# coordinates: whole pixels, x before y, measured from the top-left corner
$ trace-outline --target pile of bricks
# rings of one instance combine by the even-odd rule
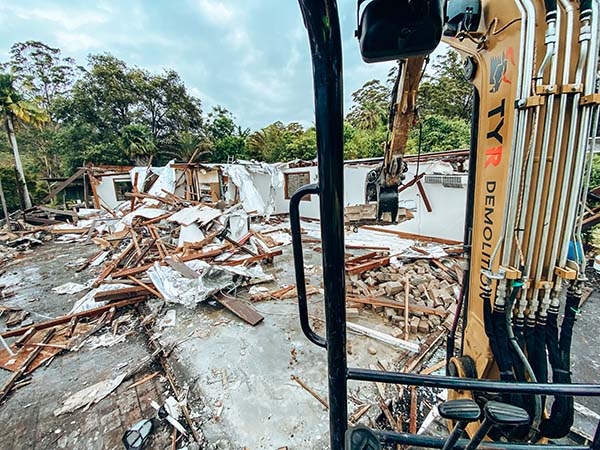
[[[347,285],[349,315],[365,307],[370,307],[394,325],[400,326],[404,325],[404,309],[408,304],[410,334],[428,333],[442,325],[450,330],[457,308],[457,303],[460,292],[459,280],[462,280],[462,270],[456,258],[444,258],[443,260],[431,259],[423,259],[409,260],[400,266],[386,265],[359,274],[349,275]]]

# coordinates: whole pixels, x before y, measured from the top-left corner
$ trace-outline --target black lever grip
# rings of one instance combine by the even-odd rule
[[[319,195],[319,188],[317,184],[309,184],[301,187],[292,195],[289,206],[290,210],[290,226],[292,237],[292,243],[294,262],[298,302],[300,322],[302,330],[305,335],[310,341],[319,346],[325,348],[327,347],[326,339],[314,332],[310,325],[308,312],[305,277],[301,233],[299,205],[302,198],[306,195],[312,194]]]

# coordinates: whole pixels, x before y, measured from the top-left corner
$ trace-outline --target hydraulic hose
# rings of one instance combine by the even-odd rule
[[[532,368],[523,351],[524,346],[523,339],[523,319],[514,321],[520,323],[520,330],[517,324],[516,328],[519,336],[514,333],[513,326],[511,326],[512,318],[512,311],[515,300],[519,291],[524,284],[520,281],[514,281],[512,284],[512,290],[508,299],[505,317],[505,325],[512,348],[514,369],[517,381],[526,381],[526,371],[530,382],[538,382]],[[522,395],[517,399],[513,399],[516,405],[526,409],[532,419],[532,425],[520,427],[511,432],[511,437],[520,439],[526,436],[532,429],[537,430],[541,419],[542,404],[540,395]]]
[[[548,319],[546,341],[553,370],[553,382],[568,384],[572,383],[570,369],[570,357],[573,329],[581,298],[581,289],[572,285],[567,292],[564,317],[561,328],[559,341],[557,338],[558,334],[557,325],[557,310],[550,314]],[[541,422],[540,430],[543,436],[554,439],[563,437],[567,435],[574,421],[574,401],[572,396],[555,396],[555,400],[552,406],[549,418]]]

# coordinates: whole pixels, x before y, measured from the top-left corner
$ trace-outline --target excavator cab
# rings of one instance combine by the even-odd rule
[[[494,322],[484,328],[479,309],[492,307],[491,289],[502,281],[481,259],[494,249],[484,238],[500,234],[499,220],[490,224],[492,213],[476,209],[489,206],[492,197],[501,181],[486,178],[500,174],[500,168],[515,167],[499,156],[503,146],[486,147],[495,138],[502,144],[507,132],[508,108],[514,105],[522,124],[519,139],[512,139],[524,149],[529,128],[525,108],[541,108],[545,103],[537,98],[514,101],[517,86],[529,87],[511,70],[517,63],[513,56],[521,35],[515,34],[509,39],[497,39],[498,46],[490,45],[490,37],[512,28],[535,33],[536,21],[505,20],[509,14],[532,14],[532,0],[487,0],[487,7],[496,2],[500,18],[490,19],[490,29],[476,49],[489,51],[488,61],[478,55],[480,88],[485,89],[491,109],[479,115],[479,98],[475,100],[474,120],[492,128],[479,133],[475,126],[471,146],[470,188],[465,231],[465,253],[470,261],[447,351],[446,376],[384,371],[348,366],[346,342],[344,211],[343,146],[343,119],[342,44],[336,0],[299,0],[311,48],[318,158],[318,183],[301,187],[290,199],[290,216],[300,324],[307,339],[327,352],[330,443],[330,450],[377,450],[398,445],[421,448],[462,449],[510,449],[600,450],[600,426],[590,444],[582,445],[547,444],[534,423],[542,417],[539,409],[534,419],[527,409],[511,403],[512,397],[540,398],[555,396],[554,404],[568,412],[575,396],[600,396],[600,385],[564,382],[557,378],[550,382],[523,377],[509,380],[496,370],[502,360],[487,357],[493,328],[505,332],[510,321],[510,307],[494,313]],[[455,425],[447,436],[433,436],[348,426],[348,380],[447,389],[451,399],[437,407],[440,415]],[[399,58],[417,58],[432,51],[439,41],[443,28],[441,1],[432,0],[373,0],[367,4],[359,0],[359,40],[365,61],[382,61]],[[312,328],[307,301],[299,207],[304,195],[318,195],[320,204],[325,325],[325,336],[319,334]],[[451,0],[452,26],[457,34],[475,30],[482,10],[469,1]],[[479,362],[469,372],[458,370],[457,362],[470,359],[463,344],[457,352],[452,344],[459,318],[474,342],[462,341],[479,351],[487,373]],[[586,83],[587,101],[580,101],[581,90],[575,92],[572,84],[565,86],[564,96],[569,96],[573,108],[588,115],[599,100],[592,93],[596,83]],[[589,33],[589,22],[598,20],[598,0],[581,2],[584,41],[594,35],[594,51],[597,43],[597,31]],[[500,275],[510,275],[512,290],[508,302],[533,284],[523,282],[518,270],[505,270]],[[556,19],[556,2],[546,1],[548,24]],[[533,431],[524,439],[510,433],[523,427]],[[504,355],[510,353],[508,336],[496,334],[506,345]],[[597,59],[597,52],[590,57],[589,80],[593,80],[592,64]],[[480,280],[485,281],[483,295],[468,290],[478,288]],[[562,95],[560,89],[538,90],[550,95]],[[502,70],[497,81],[490,69],[499,66]],[[573,279],[567,269],[556,271],[566,279]],[[571,322],[579,302],[571,304]],[[568,367],[558,366],[558,373],[568,374]],[[550,284],[539,283],[535,289],[546,289]],[[515,175],[514,186],[520,187],[520,178]],[[564,182],[565,189],[579,186]],[[538,206],[543,202],[531,201],[529,205]],[[543,2],[537,1],[538,9],[544,8]],[[566,300],[575,296],[570,289]],[[533,61],[524,57],[525,66]],[[581,132],[580,142],[588,138]],[[511,220],[508,230],[518,221]],[[527,10],[517,8],[526,3]],[[571,5],[564,0],[561,7]]]

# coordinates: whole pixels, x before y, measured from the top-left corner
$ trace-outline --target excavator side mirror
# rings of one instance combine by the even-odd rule
[[[367,0],[358,0],[357,8],[358,28],[355,35],[359,38],[360,50],[364,61],[368,63],[388,61],[430,54],[437,46],[441,39],[443,23],[443,16],[441,0],[371,0],[361,11],[361,7]]]

